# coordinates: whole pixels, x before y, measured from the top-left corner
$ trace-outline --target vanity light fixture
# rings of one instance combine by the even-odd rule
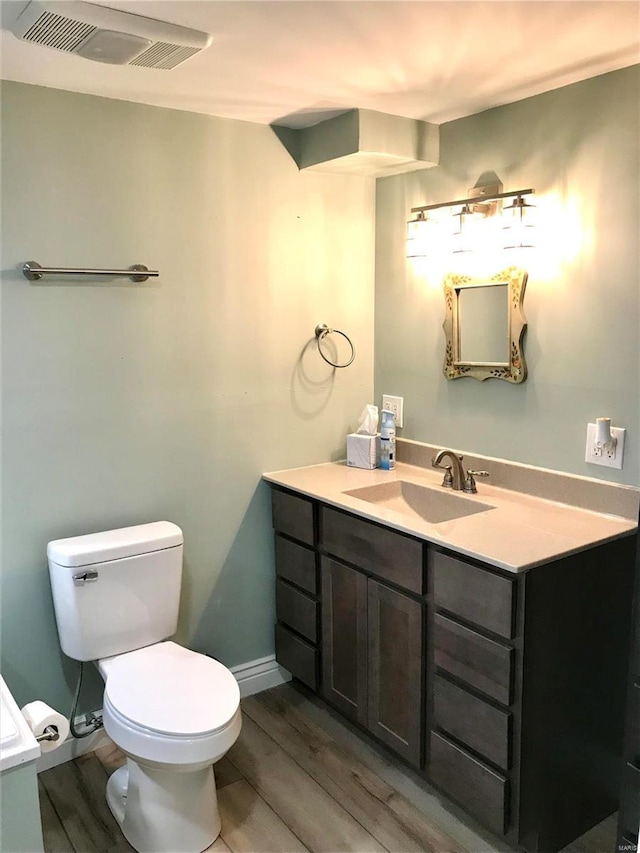
[[[424,257],[428,252],[426,237],[435,224],[428,216],[428,212],[448,208],[460,208],[454,214],[453,253],[468,252],[473,248],[474,231],[479,221],[493,216],[498,212],[503,199],[513,199],[512,203],[505,208],[503,212],[509,218],[504,226],[505,239],[504,243],[505,247],[532,246],[531,233],[533,224],[530,218],[535,207],[525,201],[524,197],[533,194],[536,190],[529,188],[502,193],[502,183],[471,188],[467,198],[410,208],[415,217],[407,223],[407,257]]]

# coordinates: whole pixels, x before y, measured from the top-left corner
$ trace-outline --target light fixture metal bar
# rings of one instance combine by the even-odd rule
[[[479,204],[506,198],[518,197],[535,193],[534,188],[527,188],[514,191],[499,193],[492,195],[483,195],[452,201],[414,207],[411,208],[411,213],[417,213],[449,207],[459,206],[467,204]]]

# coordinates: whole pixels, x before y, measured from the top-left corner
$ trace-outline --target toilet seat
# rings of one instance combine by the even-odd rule
[[[195,737],[216,732],[226,727],[238,709],[240,698],[238,684],[230,671],[217,661],[170,642],[163,642],[115,657],[109,661],[106,670],[106,682],[105,697],[122,718],[134,726],[172,737]]]
[[[241,724],[239,687],[232,673],[217,661],[184,648],[172,642],[164,642],[98,662],[99,668],[106,680],[103,711],[103,720],[108,735],[126,752],[140,759],[164,764],[183,765],[215,761],[237,738]]]

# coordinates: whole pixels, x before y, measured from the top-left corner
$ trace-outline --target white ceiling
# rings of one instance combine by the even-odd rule
[[[101,4],[209,32],[215,37],[212,46],[173,71],[105,65],[18,40],[7,30],[26,4],[23,0],[2,0],[1,77],[12,80],[255,122],[304,127],[345,109],[359,107],[440,123],[640,62],[640,0],[363,0],[112,0],[100,0]]]

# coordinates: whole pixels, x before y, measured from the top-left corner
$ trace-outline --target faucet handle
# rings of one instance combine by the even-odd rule
[[[475,470],[469,469],[466,474],[463,490],[466,493],[472,494],[477,493],[477,489],[475,479],[475,477],[479,477],[486,478],[490,476],[489,471],[479,470]]]
[[[453,489],[453,480],[452,467],[448,465],[449,466],[437,466],[445,469],[445,473],[442,484],[443,487]]]

